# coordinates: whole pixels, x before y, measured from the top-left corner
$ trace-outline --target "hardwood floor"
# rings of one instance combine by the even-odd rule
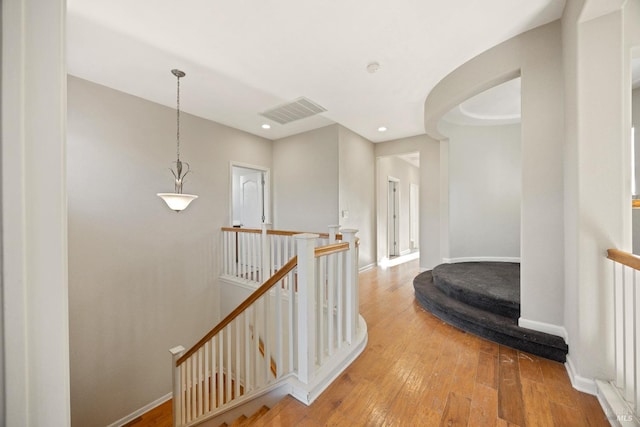
[[[577,391],[571,387],[564,365],[499,345],[463,332],[444,323],[420,307],[415,301],[412,281],[419,271],[417,260],[384,270],[376,268],[360,274],[360,310],[368,325],[369,341],[364,353],[308,408],[291,397],[285,398],[257,421],[255,426],[365,426],[469,426],[528,427],[610,426],[595,397]],[[170,425],[144,421],[149,412],[133,427]]]

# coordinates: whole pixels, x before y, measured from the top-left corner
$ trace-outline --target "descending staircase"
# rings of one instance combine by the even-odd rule
[[[461,329],[498,343],[556,361],[565,362],[568,347],[563,338],[518,326],[518,321],[520,314],[519,275],[519,264],[509,263],[487,263],[470,263],[442,264],[429,271],[424,272],[415,277],[414,284],[416,298],[423,307],[444,321]]]
[[[230,424],[224,423],[220,424],[220,427],[238,427],[251,426],[255,424],[259,419],[269,411],[269,409],[267,406],[263,406],[248,417],[244,415],[239,417],[229,425]]]

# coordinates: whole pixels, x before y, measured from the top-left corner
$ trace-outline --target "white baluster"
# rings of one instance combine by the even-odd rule
[[[231,323],[224,328],[226,337],[226,344],[227,354],[225,362],[226,370],[226,379],[225,386],[226,398],[226,402],[230,402],[232,400],[231,396],[232,386],[232,369],[231,371],[232,363],[232,337]]]
[[[244,335],[245,341],[244,345],[245,365],[245,394],[251,390],[251,357],[250,353],[251,343],[251,338],[250,321],[249,314],[251,309],[249,309],[243,313],[244,323]]]
[[[217,381],[217,389],[218,407],[221,407],[224,403],[224,345],[224,329],[219,332],[218,337],[218,356],[217,360],[218,364]]]
[[[346,307],[345,319],[346,323],[346,339],[348,343],[352,343],[355,336],[356,328],[358,320],[358,282],[357,278],[358,270],[357,266],[358,262],[357,255],[356,240],[355,235],[358,230],[348,229],[342,231],[343,241],[349,242],[349,249],[347,253],[346,272],[346,281],[345,285],[346,291],[346,299],[345,303]]]
[[[288,357],[289,367],[288,372],[293,372],[294,368],[294,358],[295,338],[295,327],[297,319],[295,317],[295,305],[296,301],[295,288],[295,280],[297,269],[293,269],[287,276],[288,288],[287,287],[288,297]]]
[[[316,312],[314,308],[315,303],[314,299],[315,293],[315,256],[314,252],[316,239],[318,238],[318,234],[299,234],[294,236],[297,246],[298,268],[298,308],[297,312],[298,318],[298,334],[297,338],[298,352],[298,379],[307,385],[314,376],[315,366],[315,356],[316,350],[315,345],[316,341],[315,337],[316,329]]]
[[[182,409],[182,404],[184,397],[182,391],[184,388],[182,383],[183,379],[181,366],[176,366],[177,360],[184,354],[185,348],[182,346],[177,346],[169,350],[172,356],[173,386],[173,426],[179,426],[184,424]]]
[[[624,330],[623,321],[624,317],[623,308],[624,289],[623,282],[623,266],[616,262],[612,262],[613,266],[613,273],[614,277],[613,281],[614,285],[614,304],[615,316],[614,320],[615,332],[615,362],[616,372],[615,385],[620,389],[624,389]]]
[[[210,365],[209,342],[205,343],[203,347],[204,355],[203,354],[204,372],[204,380],[203,384],[204,392],[204,413],[207,413],[211,410],[210,405],[210,390],[211,386],[210,377]]]
[[[316,303],[317,314],[316,317],[316,341],[317,339],[316,349],[317,363],[321,365],[324,357],[324,328],[325,324],[324,313],[324,306],[325,274],[325,264],[326,256],[316,258]]]
[[[345,285],[346,281],[345,277],[346,275],[344,266],[346,262],[347,252],[341,252],[338,260],[336,286],[336,322],[337,344],[337,348],[342,348],[344,340],[344,319],[345,307],[344,303],[345,297]]]
[[[271,228],[271,224],[265,223],[262,224],[261,243],[261,268],[259,280],[263,284],[271,275],[270,271],[271,269],[270,265],[271,263],[271,247],[269,243],[269,236],[266,232]]]
[[[624,396],[627,401],[631,402],[635,394],[635,359],[633,354],[634,348],[634,311],[633,307],[634,299],[634,269],[624,267],[624,310],[624,345],[625,351],[624,356],[625,378]]]
[[[276,343],[275,358],[277,371],[276,372],[276,378],[280,377],[284,368],[282,361],[283,347],[283,331],[284,329],[282,307],[282,288],[283,282],[282,280],[275,285],[275,317],[276,317],[274,330],[276,335]]]
[[[242,317],[238,316],[234,322],[235,356],[235,396],[236,398],[240,397],[241,368],[241,345]]]
[[[334,317],[334,297],[337,284],[336,269],[336,261],[342,255],[340,253],[330,255],[327,261],[328,265],[327,266],[327,338],[328,354],[330,357],[333,353],[334,347],[334,324],[335,326]]]

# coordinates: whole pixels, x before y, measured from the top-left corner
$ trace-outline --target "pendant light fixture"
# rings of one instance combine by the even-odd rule
[[[177,145],[177,159],[175,163],[176,169],[170,169],[175,179],[174,186],[174,193],[157,193],[158,196],[162,198],[171,209],[177,212],[184,210],[191,202],[199,196],[195,195],[182,193],[182,188],[185,176],[190,172],[190,168],[189,164],[180,160],[180,78],[184,77],[185,73],[180,70],[174,69],[170,71],[177,79],[177,131],[176,135]],[[186,165],[186,171],[182,168]]]

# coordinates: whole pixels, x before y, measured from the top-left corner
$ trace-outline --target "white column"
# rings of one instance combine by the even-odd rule
[[[346,300],[345,305],[347,309],[346,318],[346,342],[351,343],[355,337],[356,329],[358,322],[359,309],[358,304],[359,297],[358,280],[358,261],[356,241],[356,234],[359,230],[351,229],[342,230],[343,241],[349,243],[349,249],[347,254],[346,271]]]
[[[340,227],[340,225],[330,225],[328,226],[329,230],[329,244],[335,243],[336,241],[336,235],[338,234]]]
[[[181,394],[182,386],[181,369],[175,365],[177,361],[184,353],[186,349],[182,346],[177,346],[169,350],[172,355],[173,387],[173,397],[172,401],[173,409],[173,426],[180,426],[182,422],[182,416],[181,412],[183,395]]]
[[[297,246],[298,268],[297,266],[298,278],[297,286],[298,304],[297,316],[298,332],[297,342],[298,344],[298,379],[307,385],[314,376],[315,364],[315,337],[316,319],[314,307],[315,303],[315,255],[314,253],[316,241],[319,235],[306,233],[293,236],[295,237]]]
[[[2,156],[2,264],[4,379],[4,419],[0,419],[0,424],[11,426],[70,425],[69,330],[68,321],[67,220],[66,185],[66,79],[65,36],[66,2],[62,0],[12,0],[2,2]]]

